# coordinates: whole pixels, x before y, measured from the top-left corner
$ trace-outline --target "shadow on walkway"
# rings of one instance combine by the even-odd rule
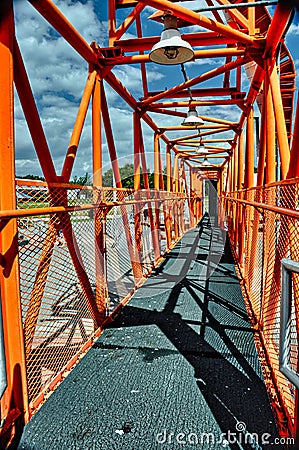
[[[19,450],[93,450],[101,450],[224,449],[283,448],[272,443],[277,434],[251,330],[229,247],[221,230],[212,226],[207,215],[197,228],[187,233],[105,332],[26,427]],[[262,434],[268,443],[262,444]]]

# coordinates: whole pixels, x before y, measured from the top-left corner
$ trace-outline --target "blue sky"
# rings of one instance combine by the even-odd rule
[[[57,171],[60,173],[72,130],[81,96],[86,80],[88,67],[79,55],[63,40],[28,2],[22,0],[14,2],[16,18],[16,33],[39,110],[41,118]],[[107,46],[107,0],[55,0],[54,2],[89,43],[94,40],[101,46]],[[121,166],[128,162],[132,162],[133,145],[132,128],[132,112],[122,100],[106,84],[107,96],[112,119],[112,125]],[[39,166],[23,114],[16,95],[15,135],[16,133],[16,169],[17,175],[23,176],[29,173],[41,174]],[[149,64],[148,69],[149,90],[169,88],[184,80],[179,66],[165,67]],[[91,117],[88,113],[78,152],[73,175],[82,175],[86,172],[91,173]],[[139,66],[118,66],[113,71],[128,88],[137,100],[142,94]],[[299,23],[297,13],[287,37],[287,43],[297,66],[299,67]],[[191,77],[216,67],[215,60],[198,60],[186,64],[187,73]],[[238,120],[241,111],[236,108],[217,108],[217,112],[206,107],[201,109],[200,114],[223,117],[230,120]],[[145,19],[143,27],[143,35],[161,35],[162,25]],[[180,118],[168,116],[159,117],[151,115],[160,124],[167,125],[180,124]],[[146,150],[152,153],[153,139],[152,131],[145,126],[143,130]],[[107,146],[104,140],[103,151],[104,171],[110,168]],[[184,6],[192,5],[194,9],[206,3],[202,0],[196,0],[192,2],[184,2]],[[126,33],[126,37],[135,37],[135,27],[131,27]],[[143,13],[144,17],[148,17],[154,9],[147,7]],[[244,75],[243,82],[245,87],[248,82]],[[184,28],[182,32],[187,33],[189,28]],[[120,11],[119,19],[125,11]],[[218,85],[216,80],[213,85]]]

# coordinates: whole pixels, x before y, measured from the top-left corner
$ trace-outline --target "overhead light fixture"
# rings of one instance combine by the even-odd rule
[[[177,64],[181,64],[191,60],[194,56],[194,52],[190,44],[182,39],[180,33],[177,28],[177,18],[171,14],[167,13],[164,16],[164,29],[162,32],[160,41],[154,45],[149,55],[150,60],[158,64],[171,65]]]
[[[197,154],[207,154],[208,152],[208,148],[207,150],[202,142],[202,139],[200,139],[200,143],[197,147],[196,150],[195,150]]]
[[[189,109],[186,117],[181,124],[183,126],[194,126],[199,127],[203,125],[204,121],[199,117],[198,117],[196,109],[192,104],[193,100],[192,92],[190,86],[187,87],[190,99],[189,104]],[[186,72],[184,65],[185,64],[181,64],[181,68],[185,82],[186,83],[188,83],[189,79]]]
[[[204,123],[204,122],[199,116],[198,118],[197,112],[195,107],[190,106],[186,117],[181,124],[183,126],[196,126],[198,127],[203,125]]]
[[[205,157],[203,162],[200,164],[203,166],[207,166],[211,165],[208,160],[207,157]]]

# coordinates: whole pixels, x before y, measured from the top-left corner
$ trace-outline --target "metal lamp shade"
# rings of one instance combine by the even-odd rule
[[[198,147],[196,149],[196,153],[199,154],[206,154],[208,153],[208,149],[205,148],[205,147],[201,142]]]
[[[170,65],[181,64],[191,60],[193,58],[194,54],[193,50],[190,44],[182,39],[180,33],[177,29],[171,28],[172,29],[167,29],[162,32],[160,41],[154,45],[149,55],[150,60],[158,64]]]
[[[186,126],[201,126],[205,123],[204,122],[199,116],[198,118],[197,112],[195,108],[190,108],[185,119],[184,120],[181,125]]]
[[[211,165],[206,157],[205,156],[204,160],[201,165],[203,166],[207,166]]]

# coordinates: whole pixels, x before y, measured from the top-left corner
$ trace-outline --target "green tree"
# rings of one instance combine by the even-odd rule
[[[28,174],[24,176],[17,176],[17,178],[24,179],[36,180],[45,181],[45,178],[41,176],[30,174]]]
[[[113,174],[112,169],[108,169],[110,170],[106,171],[104,175],[102,180],[103,186],[108,187],[112,187],[113,185]]]
[[[134,189],[134,164],[127,164],[120,169],[120,175],[123,187],[126,188]],[[113,173],[112,169],[108,169],[103,176],[103,186],[108,187],[113,187]],[[149,184],[149,188],[152,189],[154,188],[154,173],[148,169],[147,172]],[[140,183],[141,189],[145,189],[144,181],[144,177],[141,171]],[[166,188],[166,169],[164,169],[163,172],[164,187]]]
[[[91,180],[89,174],[86,172],[84,176],[81,176],[79,177],[75,175],[73,178],[72,184],[73,183],[79,185],[85,186],[87,185],[91,185]]]

